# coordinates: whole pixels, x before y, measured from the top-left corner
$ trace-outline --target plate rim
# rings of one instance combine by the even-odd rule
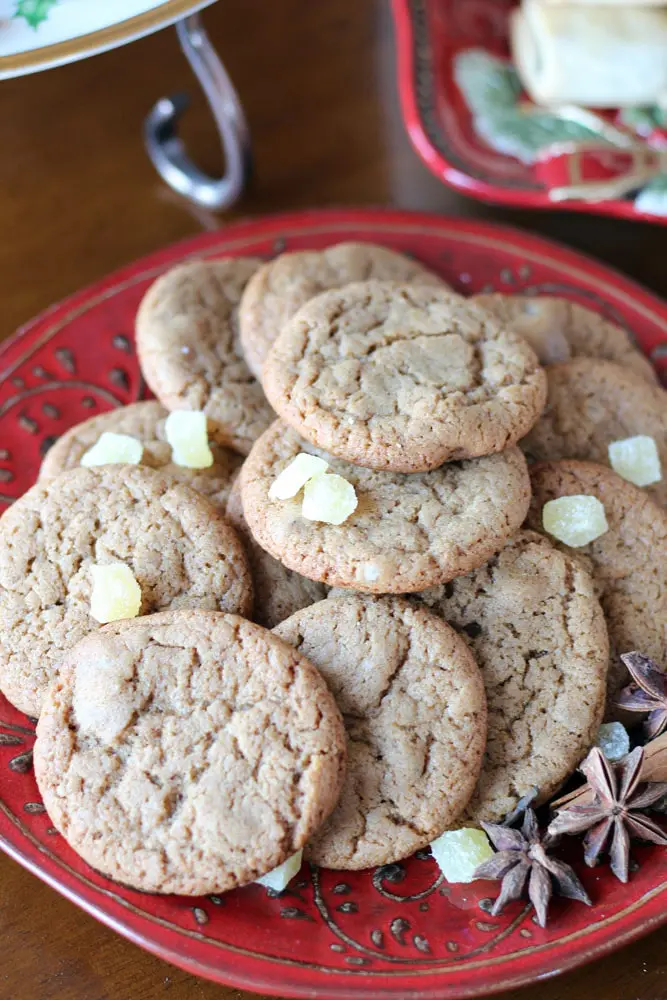
[[[613,265],[605,263],[589,253],[572,248],[562,241],[536,234],[521,226],[464,216],[451,216],[443,213],[381,206],[344,205],[271,212],[258,216],[245,215],[214,230],[197,233],[172,242],[118,267],[99,278],[59,299],[22,323],[12,332],[0,340],[0,359],[17,341],[50,316],[67,306],[72,307],[136,274],[138,265],[143,265],[142,274],[155,270],[156,274],[174,259],[202,256],[202,252],[229,235],[257,236],[289,227],[299,226],[300,230],[310,232],[317,223],[326,222],[324,228],[329,232],[338,221],[342,233],[354,225],[376,225],[379,231],[412,225],[423,232],[437,231],[440,227],[472,236],[481,232],[500,242],[507,238],[531,252],[538,248],[573,270],[584,270],[598,281],[614,278],[613,289],[616,294],[621,291],[636,304],[640,302],[652,321],[662,322],[667,337],[667,300]],[[0,367],[0,379],[5,374]],[[393,4],[406,0],[392,0]]]
[[[231,956],[219,964],[213,957],[202,962],[184,946],[180,950],[157,935],[148,935],[94,902],[93,893],[104,893],[104,889],[89,887],[77,872],[69,873],[66,863],[50,856],[47,848],[21,830],[18,819],[0,803],[0,827],[0,848],[47,884],[112,929],[154,954],[190,972],[219,982],[279,996],[342,998],[355,996],[375,1000],[389,996],[430,1000],[487,995],[568,971],[610,953],[667,922],[667,908],[655,902],[667,888],[667,881],[654,886],[632,904],[636,910],[650,909],[617,934],[572,951],[560,938],[550,946],[564,952],[547,969],[550,947],[541,948],[546,958],[539,971],[514,967],[522,959],[514,954],[506,956],[504,963],[489,963],[498,975],[491,984],[480,976],[476,982],[456,983],[456,971],[423,971],[417,986],[413,967],[390,979],[381,971],[365,979],[376,983],[370,989],[359,989],[360,970],[327,970],[327,983],[308,983],[309,968],[290,969],[290,965],[279,959],[259,955]],[[39,326],[104,295],[138,275],[155,274],[179,260],[215,253],[222,243],[233,253],[233,244],[261,238],[267,240],[307,233],[320,228],[329,232],[376,228],[379,242],[383,231],[455,234],[477,243],[482,236],[497,245],[509,244],[565,266],[601,283],[606,281],[663,326],[667,343],[667,304],[639,283],[592,257],[516,227],[476,220],[403,210],[357,207],[318,209],[272,214],[237,221],[216,231],[197,234],[149,254],[110,273],[38,314],[0,344],[0,366],[7,353]],[[625,910],[617,918],[627,920]],[[502,964],[509,968],[503,975]]]

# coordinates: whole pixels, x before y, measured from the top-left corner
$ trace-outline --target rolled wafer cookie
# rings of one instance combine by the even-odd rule
[[[597,108],[629,107],[659,103],[667,93],[667,9],[640,4],[599,6],[595,3],[545,3],[540,0],[525,0],[511,15],[511,44],[512,56],[524,87],[535,103],[547,105],[578,105]]]

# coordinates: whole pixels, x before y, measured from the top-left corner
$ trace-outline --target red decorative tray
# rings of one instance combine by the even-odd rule
[[[463,53],[473,51],[504,60],[509,58],[508,37],[509,15],[517,0],[392,0],[397,42],[398,80],[403,115],[410,138],[417,152],[432,172],[447,184],[472,197],[522,208],[558,208],[663,223],[667,223],[667,176],[663,175],[638,199],[631,197],[590,202],[578,200],[554,201],[550,199],[540,170],[532,163],[507,153],[483,138],[485,128],[480,128],[460,85],[459,60]],[[656,149],[665,149],[665,136],[661,127],[657,139]]]
[[[54,888],[133,941],[189,971],[225,983],[284,996],[308,997],[425,998],[485,995],[573,967],[629,942],[667,920],[667,851],[645,846],[632,851],[639,867],[624,886],[604,866],[594,870],[576,865],[593,903],[591,908],[557,898],[546,930],[538,928],[527,905],[513,903],[500,919],[489,916],[487,897],[497,894],[497,885],[445,886],[433,860],[424,852],[404,863],[359,873],[319,871],[305,866],[286,893],[277,897],[256,884],[223,896],[194,899],[152,896],[128,890],[101,877],[76,856],[52,828],[42,806],[31,769],[34,724],[0,700],[0,847]],[[253,254],[269,256],[286,249],[319,248],[341,240],[372,240],[414,255],[463,292],[487,290],[547,292],[572,297],[633,330],[644,350],[665,370],[667,366],[667,306],[630,281],[577,254],[522,233],[475,223],[401,212],[360,210],[300,213],[241,223],[164,250],[124,269],[54,307],[21,329],[0,351],[0,507],[9,504],[35,480],[41,456],[55,437],[81,418],[146,396],[134,352],[133,329],[136,308],[148,284],[165,269],[184,258]]]

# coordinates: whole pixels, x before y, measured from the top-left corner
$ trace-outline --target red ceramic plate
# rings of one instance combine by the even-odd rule
[[[608,200],[595,203],[569,200],[566,204],[552,202],[530,165],[496,151],[476,135],[471,114],[454,79],[454,60],[461,51],[473,48],[484,50],[495,56],[507,57],[509,14],[518,0],[392,0],[397,42],[399,90],[404,120],[413,145],[430,170],[444,182],[468,195],[492,202],[527,208],[563,209],[643,220],[667,224],[667,217],[640,211],[631,200]]]
[[[605,866],[593,871],[579,867],[593,907],[556,900],[547,930],[538,928],[527,905],[513,904],[500,919],[489,917],[487,898],[497,892],[495,883],[445,887],[429,854],[373,871],[342,873],[304,869],[288,891],[277,898],[256,885],[218,897],[196,899],[151,896],[127,890],[98,875],[76,856],[49,824],[30,769],[34,724],[2,701],[0,705],[0,847],[50,885],[131,940],[193,973],[236,986],[295,997],[453,998],[486,994],[554,974],[601,955],[667,921],[667,853],[657,848],[643,847],[633,852],[639,864],[628,885],[620,885]],[[53,308],[24,327],[0,350],[0,503],[8,504],[34,482],[42,454],[65,428],[95,413],[145,397],[134,349],[133,328],[136,308],[149,283],[168,267],[187,258],[255,254],[268,257],[280,251],[323,247],[341,240],[371,240],[414,255],[462,291],[533,291],[564,295],[580,301],[633,330],[644,350],[663,366],[667,361],[667,306],[631,282],[582,256],[519,232],[457,220],[399,212],[361,210],[299,213],[237,224],[168,249],[128,267]]]

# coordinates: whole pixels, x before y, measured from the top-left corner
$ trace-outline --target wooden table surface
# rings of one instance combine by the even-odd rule
[[[231,218],[310,206],[381,204],[512,222],[596,255],[660,292],[667,280],[667,229],[574,215],[519,213],[482,206],[447,190],[426,171],[410,147],[399,116],[393,64],[393,34],[386,0],[329,0],[312,4],[297,0],[224,0],[206,13],[204,21],[242,96],[253,134],[256,172],[252,187],[234,212],[220,218],[190,207],[163,187],[144,154],[141,139],[142,118],[157,96],[193,86],[172,29],[85,62],[0,84],[0,338],[47,306],[115,268],[179,238],[224,225]],[[99,924],[3,856],[0,860],[0,1000],[234,1000],[251,995],[200,981],[147,954]],[[574,973],[503,997],[581,1000],[665,1000],[667,996],[667,927],[612,957]],[[208,170],[217,170],[219,148],[202,98],[197,98],[184,130],[189,146]]]

